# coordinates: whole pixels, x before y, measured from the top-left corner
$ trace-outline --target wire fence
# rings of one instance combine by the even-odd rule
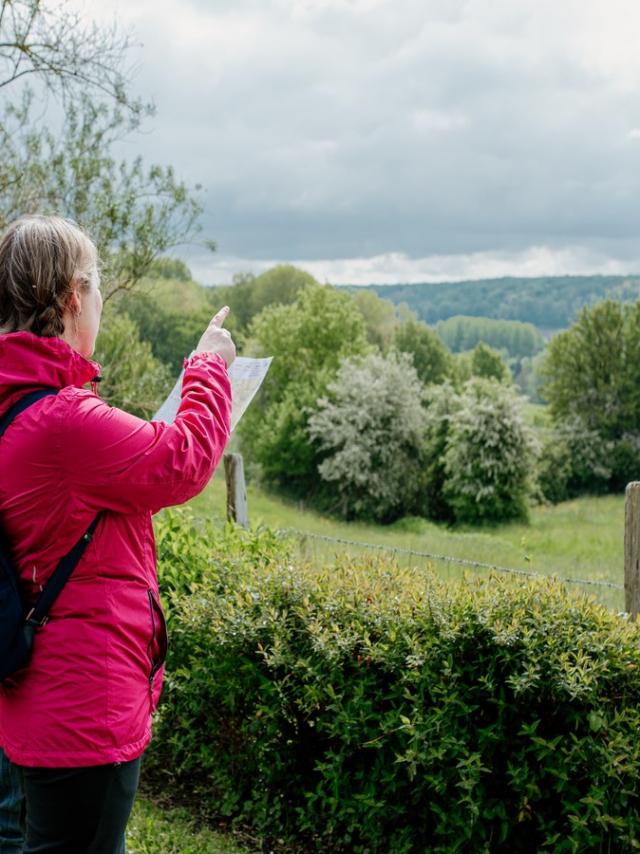
[[[291,528],[283,528],[281,532],[298,540],[301,553],[308,559],[315,563],[327,556],[327,546],[348,554],[375,551],[388,554],[396,559],[406,558],[408,563],[435,564],[456,570],[459,577],[464,570],[495,571],[522,577],[541,578],[553,578],[566,584],[578,586],[593,593],[600,602],[616,610],[621,610],[623,606],[624,585],[602,579],[575,577],[551,570],[544,573],[536,572],[532,570],[483,562],[456,556],[427,551],[347,539]],[[315,548],[313,544],[323,544],[325,548]],[[455,571],[447,574],[456,575]]]
[[[428,563],[430,568],[437,566],[439,575],[462,576],[462,570],[487,570],[524,577],[552,578],[589,592],[603,604],[619,612],[627,610],[634,620],[640,611],[640,482],[628,483],[626,491],[625,512],[624,585],[608,580],[611,567],[593,566],[580,567],[573,563],[563,571],[557,572],[547,567],[541,572],[536,572],[532,567],[527,569],[495,564],[452,555],[337,537],[291,528],[282,528],[283,533],[296,537],[299,543],[301,556],[317,565],[320,559],[327,561],[327,546],[352,553],[373,550],[391,555],[397,560],[404,558],[410,563]],[[227,473],[227,496],[241,495],[246,516],[244,474],[231,476]],[[227,500],[227,511],[230,518],[248,525],[248,518],[238,519],[235,502]],[[567,575],[565,571],[585,573],[590,577]]]

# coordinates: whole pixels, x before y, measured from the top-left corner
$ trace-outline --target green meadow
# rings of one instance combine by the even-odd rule
[[[284,529],[391,549],[409,550],[570,579],[623,585],[624,496],[620,495],[585,497],[557,505],[538,506],[531,509],[529,524],[512,523],[484,529],[449,528],[416,518],[403,519],[389,526],[339,521],[306,508],[303,503],[288,502],[249,484],[247,492],[251,526],[263,524],[276,529]],[[225,516],[226,491],[222,465],[207,489],[189,504],[195,516],[223,521]],[[347,551],[356,554],[370,549],[309,537],[300,537],[302,557],[318,563],[328,561],[336,552]],[[461,577],[465,571],[486,572],[484,568],[467,566],[448,561],[398,552],[400,562],[434,567],[445,577]],[[623,610],[623,590],[597,585],[577,585],[614,610]]]

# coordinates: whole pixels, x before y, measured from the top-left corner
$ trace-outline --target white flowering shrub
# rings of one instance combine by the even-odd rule
[[[308,434],[325,456],[318,468],[321,478],[335,489],[336,507],[345,517],[364,517],[386,522],[415,510],[421,488],[423,435],[425,425],[424,390],[409,355],[392,353],[387,358],[374,354],[358,359],[347,359],[342,362],[336,378],[328,387],[328,395],[318,400],[318,409],[309,419]]]
[[[465,385],[459,399],[459,408],[450,416],[444,461],[445,478],[443,493],[454,514],[456,521],[473,524],[527,518],[527,500],[532,488],[532,475],[535,470],[537,445],[532,433],[523,420],[519,399],[511,389],[493,380],[472,377]]]
[[[444,492],[447,475],[445,465],[445,457],[452,419],[461,406],[461,399],[459,394],[451,383],[446,382],[441,385],[433,385],[427,388],[425,397],[426,411],[426,419],[423,444],[423,487],[421,493],[421,514],[436,521],[455,522],[455,514]]]

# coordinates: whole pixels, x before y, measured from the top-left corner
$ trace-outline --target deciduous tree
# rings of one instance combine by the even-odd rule
[[[393,342],[394,334],[399,323],[397,308],[390,302],[379,297],[371,291],[357,288],[352,294],[354,302],[363,317],[369,342],[378,348],[382,353],[386,353]]]
[[[292,304],[303,288],[310,286],[320,286],[310,274],[292,265],[281,264],[274,267],[257,276],[250,274],[239,274],[235,276],[233,285],[217,289],[218,304],[227,303],[231,309],[229,319],[233,333],[244,337],[253,318],[269,306]]]
[[[7,96],[0,122],[0,229],[9,221],[24,213],[56,213],[73,218],[95,238],[104,262],[103,278],[107,296],[118,289],[132,287],[149,268],[155,258],[177,245],[194,239],[201,207],[183,182],[177,180],[172,167],[146,166],[139,157],[130,162],[117,159],[112,152],[115,141],[136,131],[153,108],[131,95],[127,77],[128,37],[117,30],[84,23],[82,17],[65,4],[44,3],[39,0],[0,0],[0,88]],[[63,116],[61,129],[42,120],[47,109],[25,80],[58,96]]]
[[[482,342],[480,341],[472,351],[470,364],[472,376],[482,377],[488,379],[493,379],[504,383],[511,380],[511,374],[500,353]]]
[[[327,286],[313,285],[303,289],[292,304],[267,307],[253,322],[247,352],[274,357],[271,370],[257,399],[245,416],[241,425],[242,442],[250,458],[260,463],[267,479],[296,492],[314,491],[318,483],[316,467],[317,451],[311,447],[307,431],[308,420],[318,398],[325,393],[329,382],[335,377],[342,358],[365,353],[368,348],[363,320],[348,294]]]
[[[544,383],[542,393],[549,402],[553,416],[558,423],[577,416],[587,429],[596,431],[604,439],[618,439],[626,433],[638,432],[640,418],[640,302],[624,305],[608,300],[581,311],[575,324],[569,329],[555,336],[549,344],[543,368]]]
[[[420,321],[414,320],[408,320],[397,327],[395,331],[394,346],[399,351],[410,355],[419,379],[425,384],[440,383],[449,375],[452,367],[451,355],[436,332]]]
[[[150,418],[160,405],[170,389],[173,380],[167,366],[154,358],[149,343],[141,340],[135,323],[124,314],[118,314],[107,309],[102,321],[95,358],[106,367],[100,392],[111,405],[117,406],[143,418]]]

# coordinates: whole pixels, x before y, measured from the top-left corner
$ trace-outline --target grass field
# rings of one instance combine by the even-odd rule
[[[139,795],[136,799],[133,812],[127,830],[127,854],[248,854],[249,849],[238,844],[228,835],[197,827],[193,819],[186,810],[160,808],[146,798]]]
[[[250,485],[248,489],[249,512],[252,525],[263,523],[275,528],[293,529],[334,538],[365,542],[379,546],[414,550],[567,578],[623,584],[624,496],[588,497],[558,505],[532,508],[529,524],[507,524],[485,529],[452,529],[415,518],[405,519],[386,527],[356,523],[346,523],[313,512],[301,504],[287,503]],[[223,473],[220,469],[207,489],[189,504],[197,516],[223,520],[225,512],[225,490]],[[362,549],[309,538],[303,542],[304,554],[311,560],[320,562],[345,549],[357,554]],[[448,576],[460,577],[465,569],[448,562],[398,554],[400,562],[432,564],[438,572]],[[623,609],[623,590],[584,585],[583,589],[594,594],[604,604],[617,610]]]

